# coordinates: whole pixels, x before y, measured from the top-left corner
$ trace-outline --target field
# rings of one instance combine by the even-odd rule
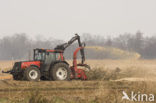
[[[133,101],[123,100],[122,99],[122,95],[123,97],[122,91],[126,91],[129,95],[131,91],[133,91],[140,94],[142,93],[151,94],[156,94],[156,60],[138,60],[131,59],[127,60],[87,60],[86,63],[90,65],[92,69],[91,71],[87,72],[88,77],[87,81],[76,80],[66,81],[49,81],[29,82],[25,81],[5,80],[1,80],[0,83],[0,103],[9,103],[7,102],[16,103],[133,103]],[[1,60],[0,65],[1,70],[9,70],[12,66],[14,62],[12,61],[2,61]],[[144,103],[146,98],[144,98],[144,101],[143,101],[139,103]],[[68,62],[71,63],[71,61]]]

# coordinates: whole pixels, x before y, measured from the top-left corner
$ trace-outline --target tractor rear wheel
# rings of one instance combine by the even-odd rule
[[[71,71],[68,65],[64,63],[58,63],[54,65],[50,70],[50,76],[52,79],[53,80],[60,80],[61,81],[66,80],[70,80]]]
[[[37,67],[31,66],[27,68],[26,68],[24,72],[24,79],[30,81],[39,81],[40,77],[41,76],[40,71]]]

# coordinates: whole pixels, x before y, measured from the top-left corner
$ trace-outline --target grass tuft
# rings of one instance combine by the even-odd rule
[[[101,68],[94,68],[88,72],[87,73],[88,80],[114,80],[118,79],[120,71],[122,71],[118,68],[117,68],[114,70],[110,70],[106,69],[108,70]]]
[[[29,103],[50,103],[50,101],[45,98],[41,95],[40,94],[38,91],[34,91],[36,92],[31,92],[30,98],[29,99]]]

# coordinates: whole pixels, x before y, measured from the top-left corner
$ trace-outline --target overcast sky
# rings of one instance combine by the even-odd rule
[[[75,33],[83,34],[84,33],[88,33],[109,36],[107,35],[115,36],[127,32],[135,33],[137,30],[141,30],[146,35],[156,35],[156,0],[0,0],[0,35],[1,37],[5,35],[11,35],[17,33],[25,33],[34,37],[37,35],[55,36],[55,38],[59,38],[63,39],[64,38],[66,39],[71,37]]]

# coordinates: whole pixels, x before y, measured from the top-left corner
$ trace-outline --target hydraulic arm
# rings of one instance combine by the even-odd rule
[[[83,47],[82,48],[80,51],[81,56],[82,60],[81,63],[82,61],[82,65],[83,64],[85,60],[84,49],[85,44],[83,43],[81,43],[80,36],[78,34],[74,34],[76,35],[70,39],[67,43],[64,43],[60,45],[57,45],[55,48],[55,50],[59,50],[63,51],[73,43],[77,40],[78,42],[79,47]]]

